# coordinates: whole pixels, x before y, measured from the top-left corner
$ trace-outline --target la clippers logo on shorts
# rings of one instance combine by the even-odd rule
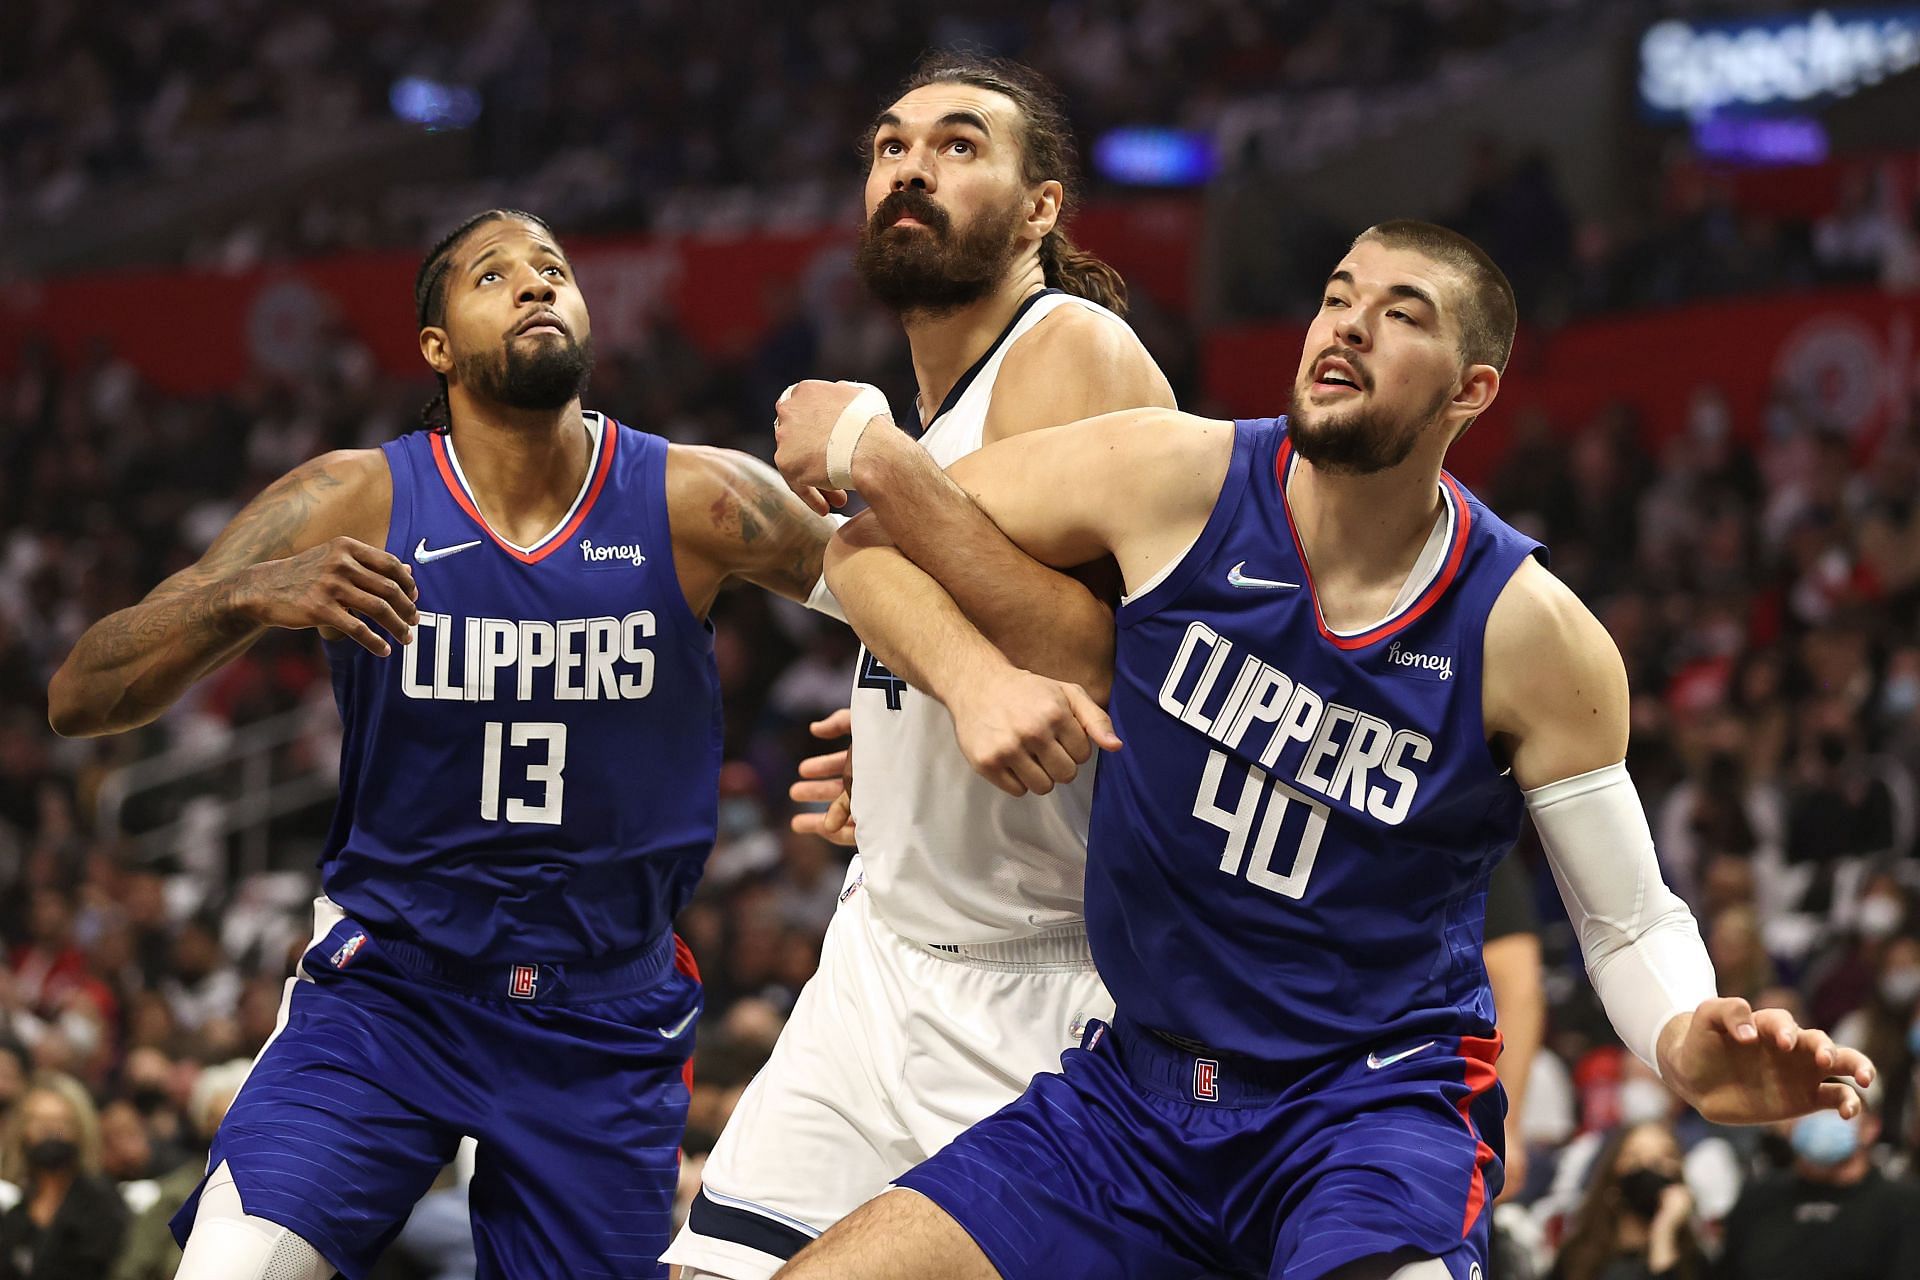
[[[331,963],[336,969],[344,969],[364,945],[366,940],[364,933],[356,933],[332,954]]]
[[[532,999],[536,996],[538,965],[516,965],[511,968],[509,987],[509,996],[519,999]]]
[[[1196,1059],[1194,1066],[1193,1092],[1197,1100],[1211,1102],[1218,1101],[1217,1076],[1220,1064],[1214,1060]]]

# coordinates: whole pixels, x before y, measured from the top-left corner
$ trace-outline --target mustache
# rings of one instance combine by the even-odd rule
[[[909,187],[889,194],[878,204],[870,221],[871,230],[877,233],[890,227],[903,216],[910,216],[943,237],[950,228],[951,218],[927,193],[917,188]]]
[[[1309,377],[1320,362],[1330,357],[1340,359],[1350,366],[1363,390],[1371,392],[1374,388],[1373,379],[1363,364],[1357,352],[1343,345],[1335,344],[1317,353],[1309,366]]]

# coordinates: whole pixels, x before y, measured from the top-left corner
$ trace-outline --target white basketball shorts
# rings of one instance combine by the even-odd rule
[[[854,858],[839,907],[825,937],[818,970],[804,988],[767,1064],[748,1085],[705,1166],[702,1190],[663,1260],[732,1280],[766,1280],[800,1248],[976,1122],[1017,1098],[1035,1073],[1058,1069],[1061,1052],[1078,1044],[1087,1019],[1111,1019],[1114,1005],[1092,967],[1083,929],[1006,943],[937,948],[906,939],[876,919]]]

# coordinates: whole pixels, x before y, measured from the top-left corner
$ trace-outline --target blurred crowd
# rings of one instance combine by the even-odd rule
[[[1551,328],[1574,316],[1671,305],[1704,298],[1824,285],[1872,285],[1897,293],[1920,289],[1920,184],[1895,180],[1896,167],[1863,157],[1849,162],[1829,206],[1813,214],[1787,212],[1743,197],[1735,172],[1706,162],[1681,139],[1668,147],[1638,210],[1617,219],[1584,214],[1569,201],[1550,155],[1483,137],[1476,145],[1457,192],[1440,195],[1429,213],[1475,239],[1508,273],[1529,323]],[[1256,153],[1223,177],[1210,194],[1214,290],[1222,319],[1299,316],[1312,307],[1326,265],[1351,238],[1351,229],[1315,219],[1288,197],[1292,177],[1267,171]]]
[[[1872,1122],[1841,1135],[1712,1131],[1617,1046],[1593,999],[1537,849],[1517,850],[1542,916],[1552,1017],[1521,1127],[1529,1145],[1528,1177],[1500,1210],[1522,1254],[1616,1229],[1644,1241],[1662,1195],[1625,1189],[1611,1174],[1657,1164],[1688,1199],[1666,1215],[1707,1253],[1739,1242],[1745,1195],[1778,1194],[1816,1150],[1898,1178],[1920,1148],[1920,869],[1915,842],[1920,696],[1920,448],[1904,429],[1869,442],[1836,434],[1815,404],[1777,396],[1759,422],[1734,422],[1716,389],[1699,389],[1684,433],[1657,443],[1622,409],[1586,422],[1516,421],[1513,447],[1478,487],[1497,511],[1548,540],[1557,572],[1596,609],[1622,648],[1635,691],[1632,764],[1671,881],[1697,911],[1725,992],[1784,1007],[1869,1051],[1883,1071]],[[157,1221],[185,1189],[237,1072],[272,1032],[282,982],[300,945],[326,804],[273,821],[268,864],[249,864],[222,822],[239,791],[227,768],[164,785],[122,814],[127,832],[97,821],[102,779],[117,765],[162,749],[215,752],[239,727],[275,712],[309,711],[296,740],[275,749],[275,772],[328,770],[339,749],[322,657],[309,635],[272,636],[145,731],[93,742],[55,740],[43,722],[45,680],[83,627],[188,562],[264,480],[321,449],[372,443],[407,429],[427,388],[386,379],[343,337],[303,377],[265,379],[206,401],[162,397],[105,349],[70,364],[34,352],[0,406],[0,940],[0,1179],[30,1197],[62,1160],[121,1194],[71,1203],[125,1206],[130,1240],[166,1256]],[[812,744],[806,725],[843,701],[856,646],[846,631],[757,591],[724,596],[715,623],[728,726],[718,842],[699,896],[680,921],[709,985],[687,1144],[690,1180],[809,975],[841,884],[845,852],[787,830],[784,786]],[[845,344],[799,319],[727,365],[704,359],[664,328],[647,347],[602,363],[590,402],[679,438],[767,450],[741,387],[784,385]],[[21,1209],[0,1220],[0,1278],[18,1225]],[[215,819],[204,826],[163,826],[198,805]],[[457,1228],[424,1253],[460,1252]],[[457,1224],[457,1202],[435,1199],[434,1211]],[[879,363],[899,381],[897,345]]]
[[[994,0],[952,12],[842,0],[791,7],[739,0],[692,5],[662,0],[490,0],[474,6],[424,0],[357,0],[297,10],[262,2],[104,0],[90,7],[15,5],[0,8],[0,226],[49,226],[132,190],[218,185],[236,170],[270,165],[394,120],[393,86],[408,76],[479,97],[470,158],[410,183],[337,174],[276,214],[201,215],[195,259],[236,263],[349,246],[423,243],[449,210],[500,203],[538,207],[559,225],[723,229],[730,211],[795,218],[844,215],[858,140],[890,85],[929,47],[970,44],[1022,58],[1067,89],[1080,138],[1135,122],[1204,128],[1221,103],[1242,95],[1420,81],[1451,57],[1494,46],[1576,7],[1556,0],[1372,0],[1335,6],[1289,0],[1069,0],[1044,5]]]

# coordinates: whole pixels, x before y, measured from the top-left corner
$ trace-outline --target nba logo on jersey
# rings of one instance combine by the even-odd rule
[[[1220,1065],[1216,1060],[1196,1059],[1194,1066],[1193,1093],[1196,1100],[1211,1102],[1218,1101],[1217,1075]]]
[[[533,999],[536,994],[538,966],[532,965],[514,965],[510,971],[509,996],[519,999]]]
[[[331,957],[331,964],[337,969],[344,969],[366,942],[365,933],[356,933],[341,946]]]

